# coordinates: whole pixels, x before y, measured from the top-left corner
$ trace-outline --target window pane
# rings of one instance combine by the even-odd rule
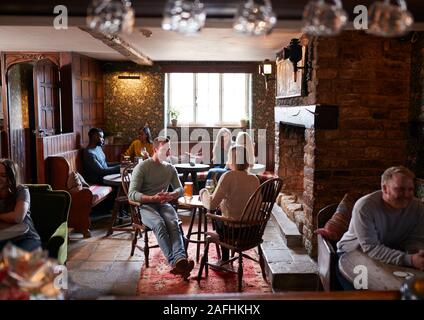
[[[169,98],[170,103],[169,107],[178,110],[180,114],[179,115],[178,119],[180,123],[188,123],[194,121],[194,116],[193,111],[194,101],[193,84],[194,74],[190,73],[172,73],[169,77],[169,84],[170,92],[169,90],[170,100]]]
[[[223,86],[222,90],[223,97],[222,101],[223,105],[223,110],[222,123],[239,123],[240,119],[246,116],[247,107],[246,80],[246,75],[238,73],[236,74],[223,74]]]
[[[208,125],[213,125],[219,123],[219,74],[215,73],[205,74],[207,73],[197,74],[197,123]]]

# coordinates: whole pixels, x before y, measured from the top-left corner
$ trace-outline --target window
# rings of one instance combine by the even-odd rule
[[[165,90],[167,116],[170,109],[178,110],[179,114],[178,120],[179,124],[192,125],[221,126],[219,125],[239,125],[241,119],[248,118],[250,106],[251,85],[250,74],[242,73],[168,73],[166,76],[166,92]]]

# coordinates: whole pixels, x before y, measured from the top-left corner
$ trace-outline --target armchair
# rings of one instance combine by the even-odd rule
[[[50,185],[46,184],[26,184],[29,189],[31,202],[30,207],[31,217],[35,227],[41,238],[43,249],[47,249],[50,257],[57,259],[60,264],[65,264],[67,257],[68,231],[67,219],[71,203],[71,195],[66,191],[53,191]]]

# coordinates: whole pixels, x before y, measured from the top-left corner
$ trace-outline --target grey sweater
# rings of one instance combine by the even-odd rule
[[[173,189],[178,192],[182,197],[183,193],[183,189],[176,170],[172,164],[166,162],[158,163],[151,158],[149,158],[136,166],[133,171],[129,188],[128,195],[130,200],[139,202],[142,195],[152,196],[159,192],[164,192],[168,191],[169,185],[172,185]]]
[[[400,265],[411,266],[411,258],[412,254],[408,253],[420,249],[424,249],[424,204],[415,198],[405,209],[393,209],[384,204],[382,197],[382,191],[376,191],[361,198],[357,201],[353,209],[352,217],[348,230],[337,244],[338,252],[349,252],[360,247],[364,253],[368,254],[372,258],[391,264]]]

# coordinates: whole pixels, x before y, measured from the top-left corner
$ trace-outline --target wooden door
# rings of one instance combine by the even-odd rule
[[[34,86],[36,106],[35,105],[36,125],[36,136],[42,136],[60,134],[60,112],[59,89],[59,72],[58,67],[49,60],[46,59],[36,62],[34,70]]]

